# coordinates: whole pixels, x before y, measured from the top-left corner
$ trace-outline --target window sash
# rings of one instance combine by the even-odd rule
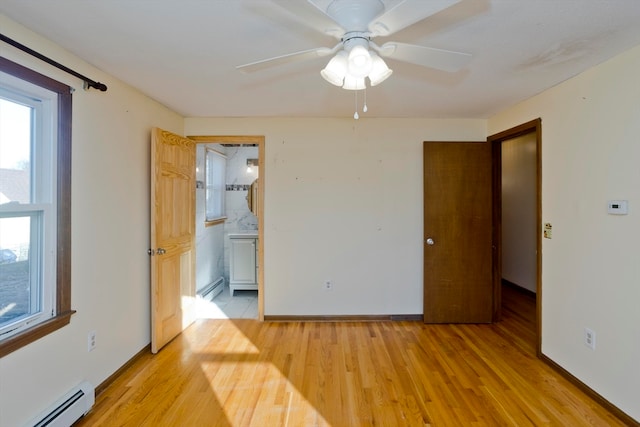
[[[208,147],[205,152],[206,153],[205,170],[205,221],[214,221],[225,217],[225,192],[226,170],[226,156]]]
[[[29,219],[28,236],[28,248],[25,259],[25,254],[19,251],[15,262],[0,265],[0,269],[10,272],[18,273],[20,269],[26,267],[27,271],[24,277],[19,277],[10,282],[8,273],[3,279],[5,285],[14,287],[13,293],[6,288],[5,296],[11,299],[4,301],[10,303],[5,306],[6,313],[1,313],[2,315],[11,314],[11,310],[18,310],[17,316],[7,319],[0,324],[0,339],[5,339],[21,332],[34,324],[54,316],[55,298],[54,287],[45,283],[45,278],[52,275],[45,272],[52,268],[44,264],[45,257],[43,252],[44,244],[44,228],[43,223],[46,216],[44,210],[33,209],[24,211],[8,212],[0,212],[0,232],[6,232],[3,228],[2,219]],[[27,287],[29,291],[28,296],[19,291],[22,286]],[[26,283],[20,283],[21,279]]]
[[[53,203],[56,199],[56,168],[57,133],[55,129],[58,121],[58,109],[54,107],[58,104],[58,94],[50,90],[31,84],[20,79],[4,73],[0,73],[2,84],[0,88],[0,97],[10,102],[31,108],[31,134],[29,166],[30,174],[30,203]]]
[[[29,109],[28,122],[22,124],[24,128],[17,127],[18,135],[12,133],[10,125],[8,133],[3,134],[4,154],[11,155],[11,144],[15,142],[21,145],[21,153],[28,156],[28,195],[0,205],[0,219],[19,218],[29,219],[28,228],[21,231],[19,222],[14,222],[12,230],[0,228],[5,237],[10,232],[15,235],[7,240],[0,234],[0,246],[5,245],[15,239],[20,239],[23,244],[28,244],[27,259],[13,265],[3,265],[2,269],[13,274],[0,276],[0,283],[4,288],[0,292],[4,300],[0,308],[4,312],[5,320],[0,319],[0,341],[16,335],[28,328],[55,315],[55,300],[56,278],[55,274],[56,222],[56,211],[54,202],[56,193],[54,174],[55,168],[54,154],[57,144],[56,134],[53,130],[53,123],[58,121],[53,106],[57,104],[57,94],[3,73],[0,97],[7,103],[23,106]],[[18,310],[17,317],[9,317],[5,314]],[[2,183],[3,189],[8,190],[11,180]],[[26,268],[27,272],[21,272],[21,268]],[[14,195],[18,187],[14,186]],[[7,167],[16,168],[15,164]]]

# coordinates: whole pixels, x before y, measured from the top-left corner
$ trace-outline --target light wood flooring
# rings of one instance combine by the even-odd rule
[[[619,420],[541,361],[535,357],[533,321],[535,306],[532,298],[505,290],[503,321],[492,325],[425,325],[420,322],[259,322],[253,319],[201,319],[157,355],[145,354],[99,396],[93,409],[77,426],[334,426],[623,426]]]

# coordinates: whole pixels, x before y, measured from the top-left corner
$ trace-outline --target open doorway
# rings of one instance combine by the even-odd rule
[[[264,245],[264,184],[264,136],[212,136],[206,135],[187,137],[197,142],[198,146],[217,147],[226,159],[227,172],[223,190],[226,195],[225,215],[221,223],[208,226],[209,231],[215,228],[220,230],[216,233],[207,232],[206,235],[219,241],[217,245],[223,255],[218,262],[218,270],[223,272],[224,283],[223,292],[215,294],[215,311],[227,318],[251,318],[264,319],[263,273]],[[235,247],[237,257],[234,270],[234,261],[229,259]],[[204,187],[207,183],[203,182],[199,184]]]
[[[541,210],[541,120],[537,119],[489,137],[493,149],[494,227],[494,240],[497,250],[497,255],[494,260],[496,297],[500,308],[501,316],[514,316],[521,319],[522,330],[519,334],[526,337],[529,330],[537,356],[541,354],[541,241],[542,237]]]

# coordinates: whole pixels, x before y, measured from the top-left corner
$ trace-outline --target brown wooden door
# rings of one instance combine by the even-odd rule
[[[163,130],[155,128],[152,132],[151,157],[151,248],[156,252],[151,258],[151,312],[152,338],[150,343],[154,354],[195,320],[195,142]]]
[[[492,240],[492,194],[491,147],[488,142],[424,142],[424,323],[487,323],[493,321]]]

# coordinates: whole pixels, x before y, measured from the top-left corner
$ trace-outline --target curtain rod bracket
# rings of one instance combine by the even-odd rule
[[[15,47],[20,50],[33,56],[59,69],[84,81],[84,89],[94,88],[103,92],[107,91],[107,87],[104,83],[97,82],[65,66],[45,56],[22,44],[0,33],[0,40],[1,40]]]

